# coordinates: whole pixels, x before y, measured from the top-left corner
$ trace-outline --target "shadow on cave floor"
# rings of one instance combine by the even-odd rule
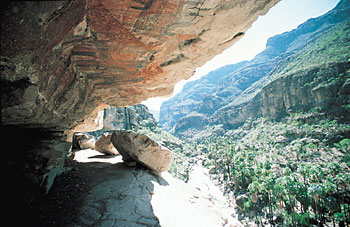
[[[200,169],[201,177],[194,174],[188,184],[174,178],[167,172],[162,173],[162,177],[152,175],[148,170],[140,166],[132,167],[127,167],[122,163],[121,156],[113,156],[105,155],[93,150],[83,150],[74,152],[74,157],[70,157],[65,160],[65,170],[60,176],[56,177],[52,187],[46,196],[44,190],[38,188],[32,179],[40,179],[40,173],[33,176],[29,175],[40,169],[37,163],[41,163],[45,166],[46,159],[37,161],[35,153],[28,151],[42,148],[43,141],[52,141],[52,137],[57,138],[56,134],[50,134],[50,131],[20,128],[16,127],[9,134],[10,128],[6,128],[6,136],[1,141],[2,167],[6,167],[1,176],[3,204],[1,204],[4,209],[2,222],[14,226],[66,226],[70,227],[81,226],[116,226],[120,227],[155,226],[189,226],[193,227],[212,226],[222,226],[231,216],[231,212],[226,205],[221,202],[225,200],[224,196],[219,197],[213,194],[213,187],[209,187],[209,176],[205,171]],[[31,133],[37,137],[32,138]]]
[[[19,215],[23,217],[20,221],[26,223],[26,226],[116,226],[121,227],[126,226],[130,227],[135,226],[160,226],[159,220],[155,215],[151,203],[155,183],[164,186],[169,185],[163,178],[150,174],[148,170],[140,166],[134,167],[125,167],[121,160],[121,156],[106,156],[93,150],[83,150],[75,153],[75,160],[68,157],[65,164],[67,171],[57,177],[53,186],[47,196],[43,196],[31,204],[28,213]]]

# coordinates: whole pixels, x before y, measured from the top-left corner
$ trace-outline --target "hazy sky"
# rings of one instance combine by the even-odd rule
[[[283,0],[270,9],[267,14],[258,18],[258,19],[246,33],[245,36],[221,54],[216,56],[201,67],[197,68],[195,74],[187,81],[183,80],[176,84],[173,96],[180,91],[186,82],[197,79],[211,71],[226,65],[236,63],[245,60],[250,60],[259,53],[264,50],[267,39],[272,36],[294,29],[300,24],[311,18],[317,17],[325,13],[336,6],[339,0]],[[169,98],[152,98],[142,102],[150,109],[159,110],[162,102]]]

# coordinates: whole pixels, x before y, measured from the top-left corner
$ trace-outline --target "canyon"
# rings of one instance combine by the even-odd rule
[[[319,17],[310,19],[293,30],[269,38],[266,44],[266,49],[251,60],[225,66],[211,72],[197,80],[187,83],[179,93],[162,104],[160,114],[160,123],[162,128],[188,143],[194,144],[196,152],[203,157],[202,165],[208,169],[211,177],[227,196],[227,200],[233,202],[236,213],[235,217],[245,226],[350,226],[350,180],[350,57],[350,4],[349,0],[341,0],[335,7]]]
[[[199,139],[198,133],[205,131],[212,132],[225,133],[225,129],[231,129],[242,125],[246,120],[262,117],[269,117],[275,120],[294,113],[308,111],[314,108],[321,109],[326,112],[328,117],[339,117],[343,121],[348,121],[349,110],[345,107],[349,102],[349,55],[347,50],[349,46],[349,19],[350,9],[347,1],[341,1],[336,8],[317,18],[313,18],[300,25],[294,30],[269,38],[266,45],[266,49],[249,61],[245,61],[223,67],[209,73],[198,80],[189,82],[180,93],[161,104],[160,123],[164,129],[170,130],[177,135],[187,139],[194,136]],[[202,133],[204,137],[208,134]]]
[[[103,110],[111,106],[121,107],[140,103],[150,97],[171,95],[175,83],[191,76],[196,68],[240,39],[251,25],[260,15],[264,15],[278,0],[203,1],[141,0],[126,1],[94,0],[83,1],[27,2],[1,2],[1,57],[0,61],[1,79],[1,128],[3,137],[1,143],[3,158],[5,194],[14,200],[5,204],[7,209],[5,216],[19,222],[27,220],[19,217],[30,217],[41,214],[27,211],[45,195],[49,193],[58,176],[67,171],[65,164],[71,154],[71,144],[74,133],[94,131],[103,128]]]
[[[340,0],[336,7],[320,17],[311,19],[297,28],[269,39],[265,50],[251,60],[223,67],[187,84],[181,93],[162,104],[159,124],[146,107],[140,103],[148,98],[170,96],[176,83],[193,75],[196,69],[240,39],[258,17],[267,13],[280,0],[197,0],[193,1],[157,0],[83,0],[79,1],[29,2],[1,2],[1,53],[0,60],[1,82],[1,139],[3,194],[8,199],[4,202],[6,222],[29,226],[183,226],[228,226],[284,224],[288,226],[305,223],[348,225],[350,195],[349,190],[350,109],[349,0]],[[140,161],[138,153],[150,148],[168,153],[164,166],[152,170],[159,160],[151,163]],[[132,157],[127,150],[134,146],[138,148]],[[298,194],[291,183],[298,183]],[[149,152],[148,159],[157,158]]]

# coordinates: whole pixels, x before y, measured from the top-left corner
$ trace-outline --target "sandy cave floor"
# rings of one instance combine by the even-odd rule
[[[219,226],[242,226],[239,222],[230,215],[234,212],[233,208],[228,206],[225,198],[219,189],[210,179],[206,169],[198,165],[191,171],[188,183],[172,177],[168,172],[163,172],[161,177],[152,175],[149,171],[141,166],[133,167],[127,167],[123,165],[121,156],[113,156],[105,155],[94,150],[89,149],[75,152],[73,157],[67,159],[65,165],[66,171],[57,178],[52,188],[46,197],[41,198],[31,205],[31,213],[35,214],[26,222],[30,226],[112,226],[120,227],[159,226],[169,227],[186,226],[214,227]]]

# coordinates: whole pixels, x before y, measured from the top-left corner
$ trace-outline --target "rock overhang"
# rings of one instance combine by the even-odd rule
[[[266,13],[279,0],[245,1],[171,1],[161,0],[127,1],[87,0],[81,1],[42,2],[18,2],[6,3],[1,17],[1,48],[2,120],[3,124],[17,124],[71,131],[90,131],[101,127],[99,117],[100,111],[108,105],[119,106],[138,104],[150,97],[167,95],[171,94],[175,83],[191,76],[196,68],[237,41],[259,16]]]

